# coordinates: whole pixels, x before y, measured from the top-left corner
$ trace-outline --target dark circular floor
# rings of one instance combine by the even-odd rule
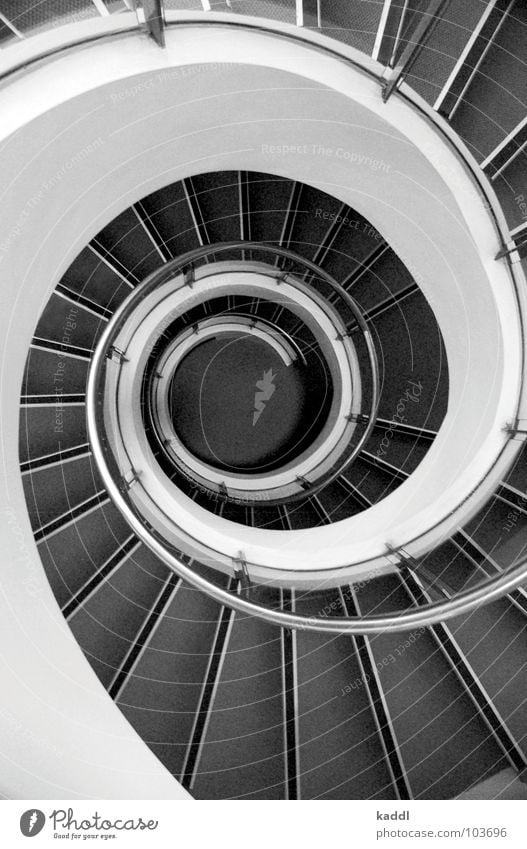
[[[311,443],[323,426],[331,390],[327,385],[316,385],[305,367],[296,363],[286,366],[273,348],[261,340],[243,333],[231,333],[203,342],[190,351],[178,367],[171,386],[171,412],[175,431],[187,449],[200,460],[221,469],[246,473],[270,471],[291,461]]]

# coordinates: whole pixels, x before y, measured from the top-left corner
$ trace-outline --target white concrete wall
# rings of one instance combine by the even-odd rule
[[[383,105],[377,82],[333,58],[276,37],[242,31],[233,35],[227,28],[193,27],[170,30],[166,52],[145,37],[126,37],[114,43],[102,42],[59,58],[38,70],[38,99],[31,72],[1,93],[5,135],[36,115],[29,134],[20,132],[3,146],[4,205],[13,212],[0,234],[0,245],[11,237],[12,245],[1,257],[0,268],[23,287],[30,285],[34,297],[22,303],[13,290],[5,291],[5,319],[11,321],[8,350],[20,352],[8,374],[13,400],[18,390],[26,347],[39,312],[62,272],[89,238],[114,215],[146,193],[191,173],[228,168],[268,171],[312,183],[344,200],[372,221],[407,264],[434,309],[445,339],[450,373],[450,410],[437,440],[412,478],[375,508],[334,528],[314,528],[303,533],[302,556],[304,567],[318,573],[322,549],[325,569],[382,556],[386,542],[401,546],[439,522],[439,527],[420,544],[422,550],[447,534],[491,489],[519,445],[514,443],[481,491],[472,496],[484,471],[493,464],[507,442],[503,427],[515,417],[521,374],[521,338],[514,293],[504,264],[493,261],[499,242],[486,207],[457,158],[411,107],[395,98]],[[248,561],[286,569],[299,561],[298,535],[283,534],[278,548],[270,531],[237,528]],[[21,232],[13,241],[11,233],[23,216]],[[212,531],[225,520],[208,516]],[[37,186],[43,193],[31,207]]]
[[[0,723],[0,792],[13,797],[176,797],[184,794],[110,702],[70,634],[45,579],[28,522],[18,468],[18,403],[24,362],[37,317],[67,266],[91,237],[126,206],[151,191],[190,174],[219,169],[247,169],[281,174],[316,185],[346,202],[370,219],[407,263],[437,314],[449,353],[451,400],[448,418],[438,439],[415,475],[371,515],[329,536],[324,528],[306,531],[304,548],[313,569],[361,559],[380,551],[388,534],[393,545],[451,512],[452,506],[471,493],[484,468],[493,463],[505,443],[502,427],[516,409],[520,375],[520,331],[513,291],[503,265],[492,261],[499,243],[486,209],[459,163],[411,108],[395,98],[383,106],[377,83],[336,59],[269,35],[198,27],[169,31],[166,52],[145,37],[130,36],[113,42],[101,41],[24,72],[0,90],[1,133],[0,180],[1,207],[0,234],[1,443],[0,540],[2,551],[0,610],[0,656],[5,697]],[[239,540],[249,558],[269,557],[270,540]],[[280,550],[271,549],[277,568],[291,565],[291,551],[286,536]],[[305,145],[307,149],[284,152],[284,147]]]

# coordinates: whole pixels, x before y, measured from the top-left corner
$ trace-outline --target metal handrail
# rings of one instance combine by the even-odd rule
[[[257,615],[280,626],[321,632],[356,633],[372,633],[389,630],[401,630],[416,625],[429,624],[458,614],[509,591],[525,579],[526,564],[522,564],[497,578],[490,579],[475,590],[467,591],[456,598],[432,604],[429,608],[409,613],[364,617],[339,617],[324,619],[269,609],[240,596],[233,595],[197,573],[182,561],[180,555],[166,544],[157,531],[146,525],[124,489],[117,483],[122,471],[115,466],[112,458],[109,466],[102,428],[103,409],[100,403],[102,377],[107,361],[107,353],[113,341],[132,313],[136,303],[157,286],[173,277],[177,270],[187,272],[189,284],[193,279],[193,263],[208,254],[238,249],[263,251],[260,243],[236,242],[198,248],[156,272],[135,290],[121,306],[108,326],[99,343],[90,368],[87,391],[88,430],[94,456],[108,491],[127,519],[135,533],[168,565],[181,577],[197,588],[206,592],[219,602],[251,615]],[[291,258],[291,251],[267,246],[268,250],[278,250],[283,257]],[[349,295],[343,290],[347,305],[351,307]],[[343,288],[335,281],[330,281],[335,283],[338,291]],[[391,551],[390,555],[399,555],[400,551]],[[319,271],[316,266],[310,270]]]
[[[221,603],[284,627],[334,633],[374,633],[407,629],[415,625],[428,625],[446,618],[466,613],[479,605],[493,600],[513,590],[527,579],[527,558],[473,590],[463,592],[454,599],[432,604],[429,608],[404,614],[360,617],[352,621],[348,618],[336,617],[322,622],[290,613],[267,610],[238,596],[234,597],[200,576],[184,564],[178,556],[166,551],[154,538],[145,539],[143,527],[137,524],[126,504],[122,504],[121,509],[138,535],[180,576]],[[318,33],[302,31],[297,27],[265,19],[235,18],[226,14],[210,12],[206,15],[166,13],[166,26],[210,25],[264,32],[299,43],[351,65],[384,86],[383,66],[357,51]],[[502,247],[506,248],[511,242],[510,229],[492,187],[467,148],[447,122],[403,81],[392,96],[406,102],[426,120],[436,133],[442,136],[470,174],[487,205]],[[42,49],[15,59],[0,71],[0,81],[38,61],[47,59],[86,43],[140,32],[140,26],[130,24],[130,15],[124,15],[110,28],[101,29],[89,35],[71,36],[62,43],[55,37],[51,46],[38,39]],[[513,263],[509,254],[503,254],[515,289],[518,307],[520,307],[520,290],[526,281],[519,263]],[[527,390],[523,381],[524,389],[518,400],[518,421]],[[116,502],[121,503],[121,492],[112,485],[109,489]],[[2,50],[2,58],[6,58],[13,48]],[[525,330],[522,323],[523,344],[525,348]],[[88,411],[89,426],[93,414]]]
[[[168,409],[171,392],[169,388],[165,387],[161,405],[158,400],[159,394],[159,378],[164,377],[163,373],[167,366],[168,361],[180,347],[190,338],[197,346],[202,338],[202,330],[218,333],[225,332],[225,328],[236,326],[249,328],[251,332],[262,328],[270,330],[280,338],[283,348],[290,347],[290,352],[284,352],[284,356],[290,355],[292,363],[298,359],[306,366],[306,358],[301,348],[291,335],[281,329],[277,323],[236,309],[236,310],[199,320],[192,327],[187,326],[180,336],[175,339],[161,355],[161,361],[156,361],[145,380],[146,385],[143,390],[144,404],[150,408],[150,418],[162,451],[172,465],[176,465],[184,477],[193,485],[207,488],[210,482],[214,496],[223,495],[223,489],[203,477],[203,469],[208,468],[206,464],[192,458],[195,464],[191,466],[189,451],[184,461],[178,454],[181,449]],[[176,364],[171,365],[167,380],[170,381],[183,354],[179,354]],[[178,443],[178,451],[172,449],[172,442]],[[243,484],[243,475],[238,478]],[[198,466],[202,471],[199,476]]]
[[[154,273],[130,294],[112,321],[116,320],[115,332],[111,335],[115,337],[134,309],[135,302],[143,299],[152,290],[179,271],[190,271],[194,263],[210,254],[216,254],[236,250],[247,252],[254,250],[258,253],[268,252],[305,268],[313,275],[323,280],[344,303],[348,309],[352,313],[366,343],[371,371],[372,392],[368,412],[363,414],[364,421],[357,421],[356,424],[365,424],[365,429],[353,449],[316,481],[306,479],[301,490],[286,496],[264,499],[267,506],[291,504],[301,502],[315,495],[342,475],[354,461],[370,437],[376,421],[380,400],[380,375],[377,354],[372,334],[357,303],[339,283],[312,262],[297,255],[288,249],[257,242],[235,241],[200,247],[165,265],[158,271]],[[275,275],[293,284],[295,276],[294,270],[287,271],[276,269]],[[209,483],[210,492],[228,501],[228,494]],[[321,460],[309,473],[314,473],[325,461]],[[233,494],[232,499],[240,497]],[[111,347],[111,340],[107,345]]]

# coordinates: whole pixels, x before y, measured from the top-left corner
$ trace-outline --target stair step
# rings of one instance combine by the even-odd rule
[[[106,503],[93,512],[81,517],[48,539],[44,539],[39,546],[39,553],[51,587],[60,606],[64,606],[94,574],[98,569],[130,535],[129,527],[117,509],[110,503]]]
[[[59,351],[55,352],[36,348],[30,348],[28,355],[22,388],[22,394],[32,396],[44,395],[55,396],[85,393],[89,361],[66,356]]]
[[[86,423],[86,413],[84,405],[72,406],[64,406],[57,420],[58,409],[54,406],[29,405],[20,409],[19,444],[20,460],[21,464],[32,459],[37,459],[45,455],[54,454],[61,449],[66,450],[87,442]]]
[[[290,200],[292,188],[292,182],[283,178],[259,172],[253,172],[250,179],[249,194],[251,237],[252,241],[276,244],[280,243],[282,231]]]
[[[35,529],[47,524],[76,505],[90,498],[103,489],[101,478],[92,456],[79,457],[49,468],[43,467],[22,478],[31,525]]]
[[[149,642],[118,700],[119,707],[136,730],[175,777],[181,780],[211,657],[215,634],[218,627],[221,607],[210,598],[183,583],[178,589],[162,621]]]
[[[169,573],[168,567],[147,554],[142,548],[125,559],[123,563],[71,617],[68,624],[99,678],[106,687],[110,685],[124,660],[153,606]]]
[[[386,249],[376,260],[372,266],[364,270],[360,275],[349,291],[352,296],[358,303],[364,313],[370,311],[389,298],[405,290],[414,283],[412,276],[404,264],[391,249]],[[424,301],[424,295],[417,293],[417,297]]]
[[[219,798],[274,799],[285,798],[285,778],[283,691],[280,630],[261,620],[234,612],[231,630],[223,660],[192,788],[195,798],[210,799]]]
[[[483,780],[509,765],[447,660],[439,649],[429,629],[416,627],[413,631],[376,635],[369,640],[376,662],[395,733],[414,797],[424,799],[452,798],[467,789],[477,781]],[[408,599],[396,575],[384,577],[381,592],[378,581],[372,581],[360,587],[357,592],[362,613],[378,613],[408,608]]]
[[[506,597],[490,604],[477,608],[464,616],[451,619],[447,623],[463,651],[508,727],[527,757],[527,701],[518,698],[518,694],[527,692],[527,619]]]
[[[322,4],[322,34],[347,44],[369,55],[372,53],[382,11],[382,3],[374,3],[350,2],[350,0],[332,0],[331,4]],[[316,24],[312,16],[313,23],[306,22],[308,26]],[[310,6],[314,10],[314,3]]]
[[[412,435],[401,433],[397,428],[397,421],[374,428],[373,433],[365,446],[365,450],[376,456],[388,460],[395,466],[410,475],[419,465],[424,458],[432,442],[416,438]]]
[[[367,463],[359,457],[354,462],[351,467],[346,473],[346,477],[353,486],[355,486],[362,496],[366,498],[369,503],[374,504],[383,499],[397,488],[401,483],[388,471]]]
[[[76,307],[54,292],[49,300],[40,318],[35,331],[35,337],[49,340],[56,343],[56,347],[60,350],[61,344],[88,349],[94,348],[98,337],[105,327],[105,322],[84,310],[80,306]]]
[[[164,264],[155,245],[133,210],[128,208],[97,234],[93,244],[101,256],[131,283],[135,285]]]
[[[393,799],[395,794],[370,703],[367,683],[364,679],[352,638],[298,631],[296,637],[298,689],[298,722],[300,797],[304,799],[326,798],[337,799]],[[326,597],[314,604],[312,599],[302,597],[297,600],[296,611],[309,616],[319,615],[338,599],[337,592],[327,592]],[[338,604],[335,613],[342,613]]]
[[[64,274],[61,282],[71,291],[98,304],[101,308],[113,312],[127,296],[130,292],[132,287],[107,263],[88,246],[77,257]]]
[[[332,523],[344,520],[360,512],[360,508],[357,501],[349,491],[337,480],[323,488],[318,494],[317,497]]]
[[[200,244],[182,183],[178,182],[170,185],[151,194],[142,200],[142,205],[165,245],[174,258],[197,248]]]
[[[374,331],[379,361],[382,369],[382,388],[379,412],[380,417],[390,419],[398,414],[406,424],[438,430],[446,412],[448,397],[448,372],[446,354],[440,330],[427,302],[417,297],[405,299],[398,307],[382,313],[370,323]],[[393,339],[398,339],[398,344],[394,347]]]
[[[54,20],[54,26],[60,25],[57,18],[65,18],[64,22],[68,24],[68,15],[75,13],[75,19],[95,17],[99,14],[91,0],[74,0],[66,5],[60,0],[49,0],[44,4],[36,4],[31,0],[2,0],[2,11],[11,22],[25,35],[34,35],[37,30],[50,28],[50,22]]]
[[[195,194],[195,198],[201,212],[210,243],[234,241],[241,239],[239,197],[238,171],[227,171],[195,176],[191,179]],[[219,257],[226,260],[231,255],[223,252]],[[233,255],[239,259],[239,253]]]
[[[504,20],[486,54],[458,109],[453,116],[452,125],[468,145],[475,156],[481,163],[517,125],[524,117],[524,96],[527,80],[527,43],[524,33],[527,22],[527,8],[522,0],[517,0]]]
[[[467,3],[449,3],[440,19],[436,23],[405,79],[408,84],[431,104],[435,102],[448,79],[480,19],[483,9],[483,4],[469,2]]]
[[[312,260],[323,241],[334,217],[339,214],[342,204],[334,198],[312,187],[303,185],[300,194],[299,204],[294,221],[291,239],[288,247],[296,253],[305,258]],[[316,213],[321,209],[329,214],[327,219]]]

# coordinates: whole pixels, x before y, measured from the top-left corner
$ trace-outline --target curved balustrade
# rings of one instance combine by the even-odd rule
[[[155,288],[173,271],[174,275],[182,268],[198,282],[219,275],[230,274],[233,281],[240,277],[237,289],[250,291],[249,283],[241,282],[251,269],[259,273],[262,286],[271,281],[267,297],[280,299],[281,304],[300,311],[301,318],[314,334],[315,339],[332,372],[336,395],[328,415],[328,424],[309,449],[309,456],[301,456],[274,475],[243,477],[201,469],[200,484],[226,499],[262,498],[269,505],[276,503],[293,503],[317,492],[337,478],[350,466],[369,438],[376,420],[379,401],[379,368],[372,334],[355,302],[336,281],[312,264],[283,249],[248,243],[228,243],[220,246],[205,248],[195,254],[189,265],[184,257],[162,271],[130,300],[127,313],[131,314],[135,304],[140,302],[143,313],[148,291]],[[197,327],[181,337],[182,349],[177,342],[163,354],[162,360],[154,366],[155,379],[153,389],[156,399],[164,388],[165,394],[176,364],[198,338]],[[207,257],[211,259],[237,250],[246,257],[242,264],[227,263],[202,265],[197,273],[192,262]],[[287,269],[248,263],[252,254],[287,262]],[[355,349],[362,346],[367,365],[367,373],[361,377]],[[182,461],[184,467],[194,465],[179,445],[179,454],[173,458]],[[331,305],[321,299],[321,286],[335,298]],[[165,437],[171,429],[165,409],[162,428]],[[254,317],[249,320],[252,333],[259,328]],[[122,343],[114,335],[114,342],[107,343],[122,349]],[[298,347],[294,340],[286,335],[289,344]],[[207,327],[214,327],[213,319],[206,321]],[[302,282],[310,274],[310,286]],[[207,290],[209,298],[214,295],[214,290]],[[351,334],[350,321],[357,333]],[[260,281],[255,276],[253,286]]]
[[[136,533],[154,551],[181,577],[219,601],[237,609],[252,613],[282,626],[324,632],[367,633],[385,630],[398,630],[458,615],[519,585],[525,577],[525,565],[520,565],[487,581],[475,590],[465,592],[448,601],[428,603],[418,611],[391,616],[351,617],[308,617],[267,608],[218,586],[216,582],[200,574],[200,563],[196,568],[186,564],[177,549],[169,545],[153,527],[151,515],[134,498],[134,494],[142,485],[140,479],[132,473],[128,479],[122,460],[119,464],[119,451],[107,453],[109,445],[105,438],[104,407],[101,400],[112,395],[112,390],[105,389],[105,371],[112,366],[108,360],[114,358],[119,366],[126,360],[126,352],[114,344],[137,302],[148,312],[149,308],[146,296],[149,291],[154,291],[165,281],[172,281],[177,270],[184,271],[181,286],[196,285],[196,262],[203,260],[209,254],[220,254],[236,247],[266,253],[261,244],[227,244],[199,249],[156,274],[127,299],[110,324],[100,342],[91,367],[87,393],[89,430],[95,455],[107,488]],[[412,562],[404,550],[391,549],[386,552],[391,563],[403,563],[406,567]],[[263,573],[241,557],[246,579],[261,582]],[[354,312],[356,320],[369,332],[356,306],[344,291],[346,307]],[[277,253],[288,261],[301,263],[290,252],[283,250]],[[339,287],[328,275],[324,275],[324,281],[340,296]],[[207,276],[214,275],[214,266],[200,266]],[[277,270],[276,274],[284,280],[291,271]],[[374,410],[378,402],[377,393],[373,392]],[[320,270],[310,266],[309,271],[320,275]],[[114,420],[119,421],[118,411],[114,410]],[[218,566],[217,562],[212,558],[210,566]],[[377,376],[377,369],[375,364],[373,370]]]
[[[469,610],[483,601],[495,598],[522,583],[527,575],[527,564],[517,563],[501,575],[497,575],[476,590],[467,592],[440,604],[430,604],[426,610],[397,617],[359,617],[356,622],[352,620],[315,622],[273,611],[264,611],[240,598],[229,598],[232,606],[262,615],[274,622],[291,627],[305,627],[312,630],[339,630],[353,632],[403,628],[418,623],[428,623]],[[455,133],[443,119],[415,95],[398,77],[397,87],[393,87],[393,97],[399,97],[408,102],[425,117],[456,151],[484,197],[493,215],[503,248],[498,261],[505,261],[517,292],[519,305],[524,301],[522,292],[523,276],[517,260],[516,248],[497,200],[484,174],[458,139]],[[225,601],[225,596],[215,587],[182,564],[173,553],[162,552],[158,540],[147,538],[156,552],[165,558],[176,571],[196,586],[209,592],[218,600]],[[260,21],[254,23],[242,18],[229,20],[228,24],[280,33],[286,37],[295,37],[290,28]],[[382,88],[387,86],[379,65],[354,55],[351,61],[367,73],[377,78]],[[517,418],[510,423],[510,438],[521,436],[525,399],[523,393],[519,401]],[[302,39],[319,49],[337,53],[335,45],[316,35],[308,36],[303,34]],[[109,486],[111,492],[130,521],[133,515],[129,505],[123,504],[123,493]],[[65,43],[46,49],[41,47],[38,57],[34,56],[32,61],[68,47],[67,39]],[[180,18],[167,13],[167,26],[177,26],[179,22],[189,23],[189,16]],[[406,562],[405,550],[395,549],[389,555]],[[129,19],[125,22],[123,16],[123,23],[117,28],[117,32],[125,32],[133,28]],[[13,55],[12,71],[27,63],[28,59],[20,60]],[[145,530],[136,526],[136,516],[131,523],[140,538],[145,539]],[[203,20],[220,23],[226,20],[219,14]],[[97,426],[93,416],[90,424],[92,435]],[[99,39],[110,35],[109,31],[92,36]],[[90,392],[95,393],[93,381]]]
[[[317,440],[292,463],[262,478],[235,481],[224,472],[204,477],[208,487],[212,489],[211,477],[216,477],[218,490],[227,482],[230,496],[237,500],[262,499],[266,505],[289,500],[290,489],[301,491],[304,500],[308,479],[299,475],[314,476],[313,490],[319,490],[351,464],[369,437],[375,424],[379,399],[379,372],[372,334],[353,299],[327,274],[288,250],[254,243],[225,243],[194,251],[163,267],[133,291],[116,313],[97,346],[88,379],[87,402],[95,456],[118,489],[125,490],[124,497],[132,500],[138,518],[142,515],[147,527],[155,526],[177,539],[187,535],[182,502],[172,509],[167,508],[176,496],[171,477],[156,473],[156,464],[148,452],[139,405],[145,383],[144,369],[153,349],[174,316],[185,312],[185,297],[194,305],[221,292],[253,292],[285,302],[310,325],[326,360],[333,363],[335,391],[327,422]],[[359,379],[355,350],[359,338],[352,344],[346,336],[346,322],[350,315],[359,330],[367,356]],[[341,317],[334,306],[323,302],[313,281],[319,279],[345,307],[345,318]],[[237,248],[247,257],[244,263],[203,263],[217,255],[232,254]],[[250,263],[252,252],[286,262],[287,268]],[[163,375],[164,358],[152,366],[156,386]],[[311,274],[312,290],[295,277]],[[178,516],[177,524],[168,518],[174,514]],[[363,396],[367,407],[360,408]]]
[[[279,356],[286,368],[298,361],[307,364],[306,356],[295,340],[275,323],[236,313],[232,315],[209,318],[198,322],[177,337],[153,366],[150,376],[145,381],[144,406],[150,410],[159,442],[170,460],[193,481],[222,497],[268,499],[272,496],[273,477],[268,470],[259,474],[243,474],[234,467],[221,471],[197,458],[187,449],[174,428],[172,409],[179,402],[173,391],[173,383],[176,372],[187,354],[204,341],[240,334],[264,343]],[[289,481],[292,485],[305,471],[298,457],[286,464]],[[315,431],[315,440],[310,443],[310,461],[313,465],[313,454],[318,449],[325,454],[328,449],[326,440]],[[350,406],[360,405],[360,389],[356,382],[348,396],[352,399]],[[324,411],[322,406],[309,429],[316,427]],[[274,482],[283,492],[284,483]],[[336,425],[339,415],[334,415]],[[303,441],[310,435],[308,430]]]
[[[487,372],[477,346],[501,322],[503,348],[521,350],[526,298],[521,164],[526,131],[514,66],[523,3],[430,3],[424,15],[407,3],[232,0],[182,12],[183,0],[76,0],[70,17],[45,22],[47,1],[0,0],[0,12],[18,16],[0,24],[0,75],[4,70],[4,190],[12,179],[21,200],[5,191],[12,218],[0,237],[4,277],[21,283],[5,289],[2,440],[8,529],[4,536],[4,633],[24,632],[25,640],[6,640],[8,667],[25,669],[24,681],[9,680],[7,705],[18,711],[31,689],[43,710],[25,715],[35,745],[20,747],[9,722],[2,723],[4,749],[10,765],[5,791],[13,798],[44,798],[63,785],[80,797],[175,797],[188,791],[196,798],[413,799],[526,797],[527,763],[525,681],[527,425],[521,356],[493,371],[501,352],[487,344]],[[86,380],[95,349],[109,390],[90,416],[153,430],[152,450],[181,423],[171,404],[184,379],[172,382],[191,335],[215,352],[209,333],[258,334],[242,413],[251,422],[254,381],[266,356],[298,364],[316,340],[304,324],[295,340],[297,317],[260,308],[259,298],[220,296],[177,316],[150,353],[141,390],[134,382],[134,415],[114,390],[139,363],[118,334],[102,363],[101,334],[125,298],[149,273],[198,244],[209,244],[238,237],[256,275],[269,265],[262,253],[246,251],[244,239],[316,249],[316,262],[348,287],[376,343],[380,368],[380,403],[369,440],[344,477],[315,492],[323,462],[305,490],[270,508],[236,498],[208,479],[211,469],[183,468],[181,449],[162,458],[190,502],[201,481],[192,509],[203,514],[209,548],[171,542],[138,506],[142,485],[110,427],[91,443],[86,430]],[[401,171],[425,189],[438,220],[444,265],[434,237],[435,222],[407,183],[414,227],[429,255],[414,252],[398,208],[401,239],[388,219],[344,189],[349,174],[320,157],[310,170],[252,155],[263,139],[238,130],[235,157],[229,158],[221,121],[255,117],[255,133],[276,114],[295,115],[297,75],[320,87],[319,70],[331,66],[329,87],[345,108],[327,113],[344,126],[365,94],[376,126],[386,125],[395,162],[399,130],[412,159]],[[197,90],[244,91],[245,52],[261,86],[292,56],[290,101],[274,86],[270,111],[256,93],[244,113],[243,95],[208,113],[221,156],[198,161],[194,177],[173,144],[170,173],[149,160],[153,121],[144,118],[151,103],[168,109],[194,88],[185,63],[223,61],[236,85],[222,87],[222,75],[199,76]],[[313,271],[291,265],[281,281],[269,274],[271,292],[294,290],[319,310],[343,366],[323,373],[333,382],[352,369],[361,337],[348,308]],[[83,119],[105,143],[51,192],[45,225],[24,202],[39,203],[35,188],[59,179],[58,164],[84,147]],[[198,259],[171,279],[191,296],[206,287],[207,266],[232,270],[237,260],[219,252],[208,264]],[[380,243],[322,221],[307,212],[320,206],[339,216],[374,221]],[[385,174],[379,196],[374,173],[364,180],[351,168],[352,178],[382,206],[407,190]],[[445,499],[450,475],[463,469],[468,433],[478,449],[470,486]],[[495,454],[481,450],[482,397],[495,420]],[[395,417],[406,374],[423,383],[423,395]],[[139,86],[173,68],[181,78],[166,97]],[[437,530],[413,542],[420,499],[435,506],[426,516]],[[373,393],[358,373],[349,384],[359,417]],[[377,557],[371,561],[356,543],[367,525],[379,529]],[[254,542],[268,522],[278,547],[266,561]],[[57,145],[45,135],[33,161],[40,117],[69,144]],[[100,107],[102,87],[112,110],[89,113],[83,85]],[[177,123],[192,130],[194,117],[178,102]],[[434,458],[446,481],[432,500]],[[219,520],[227,527],[229,550],[216,546]],[[102,480],[92,447],[100,450],[111,483]],[[198,135],[192,138],[190,160],[208,149]],[[169,123],[159,117],[154,141],[163,144]],[[318,101],[309,97],[298,115],[317,115]],[[154,374],[172,357],[162,392]],[[370,421],[346,423],[355,440]],[[73,747],[81,761],[48,756]],[[449,289],[448,261],[464,297]],[[73,687],[63,688],[63,669],[75,669]],[[336,125],[316,140],[332,147]],[[362,262],[369,267],[358,286],[353,269]],[[482,332],[480,304],[488,300],[486,332]],[[459,392],[459,374],[466,374],[468,399]],[[421,154],[431,166],[428,180],[419,169]],[[447,226],[452,212],[465,241]],[[166,414],[163,427],[150,420],[157,409]],[[458,313],[470,315],[465,340]],[[298,576],[306,563],[314,574],[303,582]],[[463,355],[481,366],[458,368]],[[38,769],[39,741],[49,747]],[[130,180],[119,175],[140,160]],[[177,504],[171,520],[185,522]],[[450,210],[439,203],[452,191]],[[55,398],[57,372],[64,392]],[[10,156],[12,132],[19,157]]]

